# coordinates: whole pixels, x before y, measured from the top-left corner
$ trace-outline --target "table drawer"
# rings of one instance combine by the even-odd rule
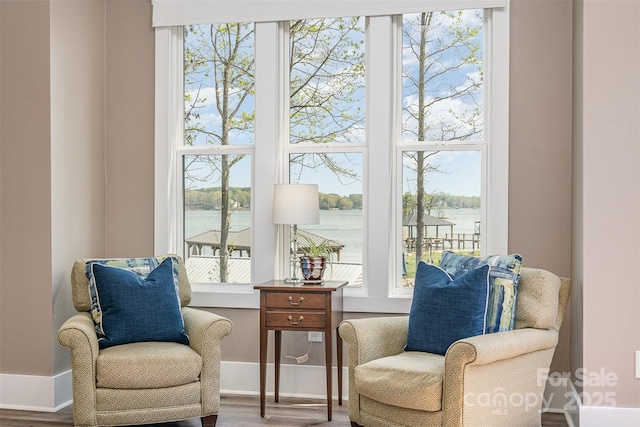
[[[266,308],[286,308],[309,309],[325,309],[325,295],[320,293],[307,293],[285,292],[270,292],[266,294]]]
[[[289,311],[272,311],[266,313],[266,328],[278,328],[285,327],[294,329],[297,328],[324,328],[327,316],[324,312]]]

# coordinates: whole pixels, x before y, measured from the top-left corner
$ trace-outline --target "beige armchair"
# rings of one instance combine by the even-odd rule
[[[541,409],[548,370],[558,341],[558,334],[570,293],[570,279],[561,279],[545,270],[522,268],[517,298],[515,330],[482,335],[460,340],[451,345],[444,356],[420,352],[404,352],[408,329],[408,316],[350,320],[342,322],[339,328],[340,336],[347,342],[349,373],[349,415],[352,426],[410,426],[419,427],[442,426],[492,427],[503,426],[541,426]]]
[[[232,332],[232,323],[227,319],[212,313],[187,307],[191,298],[191,290],[183,262],[179,258],[178,271],[180,304],[186,333],[189,337],[189,346],[173,342],[137,342],[100,349],[91,313],[91,300],[85,268],[87,260],[75,261],[72,272],[72,295],[75,308],[79,313],[67,320],[59,329],[58,338],[59,344],[71,350],[73,391],[73,414],[75,426],[122,425],[150,424],[201,417],[203,426],[215,426],[219,407],[221,340]]]

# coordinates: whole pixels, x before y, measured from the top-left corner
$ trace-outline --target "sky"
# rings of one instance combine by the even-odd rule
[[[481,164],[480,152],[461,152],[443,151],[432,158],[442,172],[435,172],[428,174],[426,185],[426,191],[430,193],[435,192],[444,192],[452,195],[469,196],[480,196],[481,192],[480,168]],[[311,172],[304,174],[300,180],[301,183],[320,183],[319,191],[325,193],[334,193],[346,196],[350,194],[362,194],[362,182],[354,181],[342,183],[328,170],[320,172]],[[415,174],[406,168],[403,172],[403,192],[415,190]]]
[[[465,152],[443,151],[433,158],[441,172],[430,173],[427,178],[426,192],[442,192],[454,195],[480,196],[480,170],[481,164],[479,152]],[[320,172],[305,171],[299,182],[315,182],[320,184],[320,191],[324,193],[336,193],[341,195],[362,194],[362,183],[356,180],[348,179],[341,182],[328,169]],[[435,118],[431,128],[438,129],[441,122],[450,120],[454,116],[470,112],[469,105],[463,101],[450,99],[438,102],[431,111],[431,117]],[[477,79],[480,73],[477,67],[461,67],[457,73],[451,73],[451,78],[431,81],[435,96],[437,91],[445,90],[449,87],[461,87],[469,79]],[[200,94],[206,98],[201,111],[199,121],[208,127],[219,128],[220,118],[215,109],[215,94],[212,88],[204,87]],[[237,173],[231,185],[238,186],[250,186],[249,169],[249,157],[233,168]],[[403,192],[415,189],[414,175],[406,166],[403,170]],[[403,107],[410,107],[417,102],[414,94],[406,91],[403,94]],[[472,12],[465,12],[463,18],[464,22],[473,24],[478,22]],[[355,163],[353,167],[362,175],[361,156],[351,158]],[[410,68],[412,59],[405,48],[403,55],[405,66]],[[445,53],[441,61],[444,66],[456,60]],[[411,132],[404,132],[403,138],[412,138]],[[237,140],[242,144],[246,144],[248,140],[244,137]],[[482,100],[482,92],[476,94],[476,101]],[[197,185],[198,187],[220,185],[213,181],[210,185]],[[253,99],[245,105],[253,106]]]

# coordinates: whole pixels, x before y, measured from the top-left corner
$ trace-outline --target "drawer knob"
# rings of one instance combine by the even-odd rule
[[[293,297],[289,295],[288,300],[290,304],[290,305],[297,306],[301,304],[304,300],[304,297],[299,297],[299,298],[298,302],[293,302]]]
[[[303,316],[299,316],[297,321],[294,321],[292,316],[288,316],[288,320],[291,325],[299,325],[304,319],[304,317]]]

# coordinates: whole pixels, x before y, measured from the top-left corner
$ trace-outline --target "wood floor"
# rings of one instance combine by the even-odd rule
[[[334,401],[332,422],[327,421],[327,412],[325,402],[317,400],[281,398],[279,403],[275,404],[272,399],[267,398],[266,417],[260,418],[259,399],[255,396],[222,395],[221,400],[221,409],[218,418],[217,427],[236,427],[263,426],[296,427],[326,426],[333,427],[350,427],[347,410],[347,401],[343,406],[339,406]],[[0,427],[40,427],[73,426],[72,409],[68,407],[56,413],[32,412],[0,409]],[[568,427],[563,414],[545,413],[542,417],[542,427]],[[155,427],[201,427],[199,418],[185,421],[173,423],[154,424]]]

